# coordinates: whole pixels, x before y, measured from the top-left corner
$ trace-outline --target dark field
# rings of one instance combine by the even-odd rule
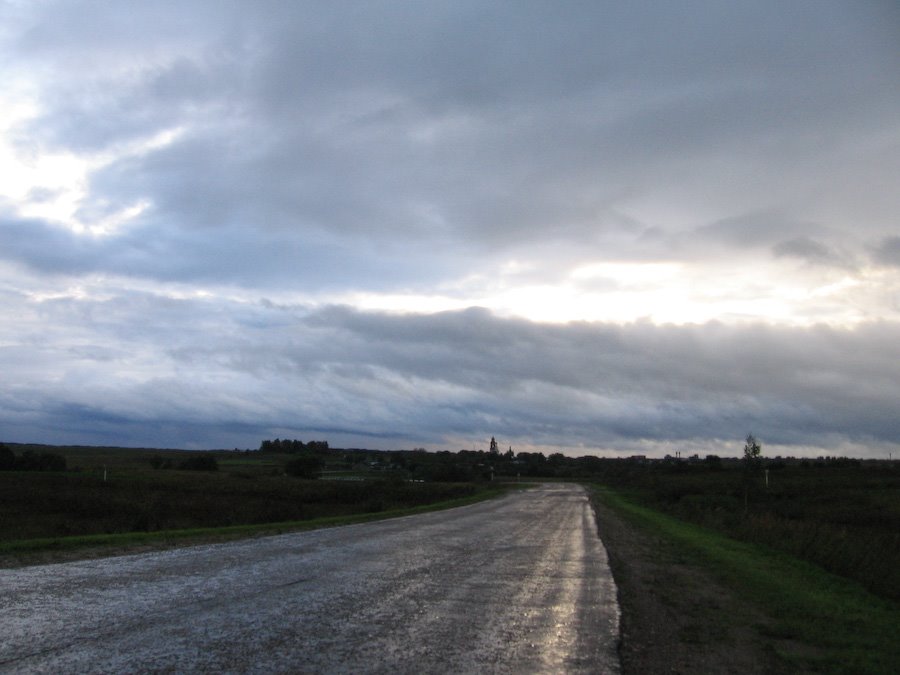
[[[818,460],[765,460],[750,471],[746,462],[714,458],[649,462],[636,459],[608,463],[595,492],[600,523],[620,591],[623,675],[664,672],[892,674],[900,672],[900,643],[897,639],[900,609],[900,473],[891,462],[825,458]]]
[[[768,487],[764,473],[753,476],[745,490],[744,476],[740,468],[681,463],[650,466],[624,462],[610,466],[602,481],[638,502],[683,520],[709,528],[734,539],[760,545],[786,553],[858,582],[876,595],[900,601],[900,471],[888,462],[831,461],[785,464],[772,463],[768,473]]]
[[[203,452],[57,447],[43,449],[66,457],[67,471],[0,471],[0,544],[18,540],[121,533],[219,527],[297,521],[410,508],[472,496],[486,488],[464,483],[412,483],[390,474],[358,476],[349,471],[341,472],[343,480],[307,480],[284,474],[284,467],[291,458],[272,454],[229,452]],[[196,457],[216,458],[217,471],[177,469]],[[21,454],[23,446],[12,448]]]

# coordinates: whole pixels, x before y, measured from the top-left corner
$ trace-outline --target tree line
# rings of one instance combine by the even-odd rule
[[[6,445],[0,443],[0,470],[5,471],[66,471],[67,465],[65,457],[54,453],[37,453],[31,450],[24,451],[21,455],[17,455]]]
[[[277,452],[290,454],[294,454],[307,452],[318,453],[327,453],[329,449],[328,441],[323,441],[313,440],[306,443],[300,440],[294,439],[290,440],[277,438],[273,440],[263,440],[260,445],[259,451],[264,452]]]

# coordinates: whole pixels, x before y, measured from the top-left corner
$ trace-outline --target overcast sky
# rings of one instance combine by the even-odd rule
[[[371,448],[486,449],[491,435],[505,448],[576,454],[739,454],[748,432],[762,440],[764,454],[883,456],[900,450],[900,8],[893,0],[758,2],[351,2],[27,2],[0,1],[0,440],[187,448],[251,447],[276,436]]]

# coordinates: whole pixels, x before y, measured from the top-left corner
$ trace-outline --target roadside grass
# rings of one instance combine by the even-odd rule
[[[111,472],[107,480],[95,472],[0,472],[0,541],[235,526],[311,520],[324,517],[383,512],[473,495],[488,488],[488,484],[450,483],[413,483],[393,477],[360,481],[336,480],[306,480],[284,475],[246,474],[242,472],[163,471],[138,468]]]
[[[900,472],[891,464],[849,464],[833,461],[810,465],[784,465],[774,462],[768,476],[757,475],[748,487],[740,469],[724,469],[702,462],[680,462],[649,465],[611,464],[602,479],[604,484],[628,494],[637,502],[675,517],[716,531],[728,537],[778,550],[860,583],[876,595],[900,602]]]
[[[475,494],[406,508],[398,508],[383,511],[321,517],[312,519],[219,527],[199,527],[168,530],[125,532],[71,536],[47,537],[0,541],[0,567],[9,566],[8,562],[19,563],[37,563],[51,561],[57,554],[69,559],[78,559],[80,552],[84,557],[125,553],[137,550],[162,549],[174,546],[219,542],[348,525],[401,517],[464,506],[500,496],[509,490],[508,485],[483,490]]]
[[[169,450],[79,447],[15,446],[16,453],[52,451],[64,456],[70,469],[63,471],[0,470],[0,567],[108,555],[124,551],[152,549],[360,522],[461,505],[495,496],[502,488],[496,484],[409,481],[399,472],[368,472],[348,470],[335,459],[341,470],[324,472],[320,481],[286,475],[284,467],[292,456],[275,453],[216,451],[200,452]],[[185,470],[186,459],[215,458],[217,470]]]
[[[826,673],[900,673],[900,605],[890,600],[873,595],[856,582],[840,577],[790,555],[759,545],[737,541],[706,528],[680,520],[634,502],[621,493],[600,487],[595,489],[596,497],[645,531],[675,545],[687,560],[706,569],[759,609],[770,620],[755,627],[771,644],[780,657],[800,667]]]

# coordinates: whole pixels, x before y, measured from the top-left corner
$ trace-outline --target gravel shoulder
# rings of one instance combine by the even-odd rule
[[[606,547],[612,572],[617,586],[621,612],[619,649],[623,675],[650,675],[658,673],[726,673],[739,674],[762,673],[797,673],[796,667],[789,668],[778,656],[763,634],[769,619],[700,567],[685,560],[671,544],[641,529],[595,498],[593,502],[600,537]]]

